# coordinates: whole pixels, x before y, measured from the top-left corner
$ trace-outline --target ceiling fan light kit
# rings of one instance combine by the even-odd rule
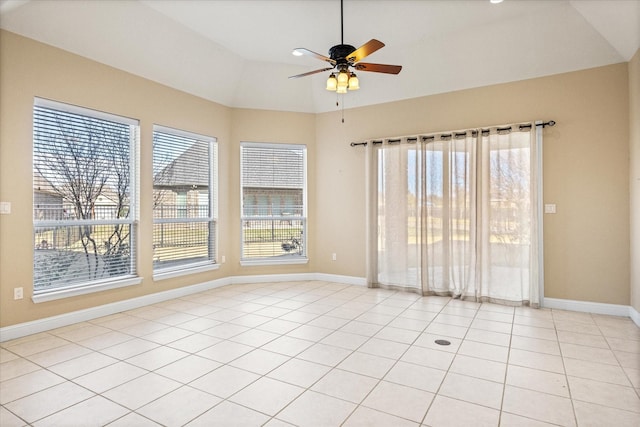
[[[331,91],[337,91],[337,79],[335,73],[331,73],[328,79],[327,80],[326,86],[326,90]]]
[[[351,72],[350,75],[348,82],[348,89],[351,90],[358,90],[359,88],[359,80],[355,73]]]
[[[358,76],[349,68],[353,68],[360,71],[375,72],[389,74],[398,74],[401,70],[403,66],[395,65],[367,63],[359,62],[363,59],[386,45],[375,38],[356,49],[353,45],[344,44],[343,5],[343,0],[341,0],[341,44],[334,46],[329,49],[329,57],[325,56],[304,48],[296,48],[292,53],[296,56],[301,56],[305,55],[314,57],[330,64],[331,67],[316,70],[288,77],[290,78],[298,78],[330,70],[332,71],[327,80],[325,88],[329,91],[333,91],[339,94],[345,94],[349,90],[351,91],[360,89]]]

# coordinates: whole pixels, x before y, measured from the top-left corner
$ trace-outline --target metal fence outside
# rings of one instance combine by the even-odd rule
[[[261,217],[242,217],[242,259],[249,259],[293,256],[302,257],[306,256],[306,218],[302,217],[285,216],[269,217],[259,216]]]

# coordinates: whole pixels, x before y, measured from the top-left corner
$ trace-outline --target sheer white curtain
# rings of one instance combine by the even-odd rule
[[[466,299],[538,306],[539,299],[538,201],[538,159],[536,126],[513,125],[503,127],[396,139],[368,147],[370,155],[369,175],[369,283],[373,286],[382,286],[414,290],[424,294],[450,295]]]

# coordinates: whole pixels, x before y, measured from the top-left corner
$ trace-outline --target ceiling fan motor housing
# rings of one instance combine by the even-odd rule
[[[347,56],[356,50],[354,46],[346,44],[340,44],[330,48],[329,53],[329,57],[334,60],[335,60],[337,64],[343,63],[347,63]]]

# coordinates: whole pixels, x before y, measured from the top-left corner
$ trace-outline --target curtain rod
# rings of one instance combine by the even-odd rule
[[[372,145],[384,144],[383,143],[385,139],[388,144],[397,144],[401,142],[402,138],[406,138],[408,143],[416,143],[418,139],[417,135],[407,137],[396,137],[371,140]],[[524,130],[533,126],[534,124],[528,123],[530,124],[524,124],[501,127],[496,127],[497,132],[508,132],[512,130],[513,126],[518,126],[518,130]],[[455,132],[445,133],[440,136],[447,139],[458,137],[462,135],[466,135],[466,131],[464,132]],[[548,121],[535,124],[536,127],[540,126],[544,128],[548,126],[553,127],[557,123],[553,120]],[[362,142],[351,142],[350,147],[363,146],[367,146],[369,141]],[[433,140],[435,136],[424,136],[421,140]],[[481,129],[479,132],[483,134],[488,134],[491,129]],[[478,130],[470,130],[473,132],[478,132]]]

